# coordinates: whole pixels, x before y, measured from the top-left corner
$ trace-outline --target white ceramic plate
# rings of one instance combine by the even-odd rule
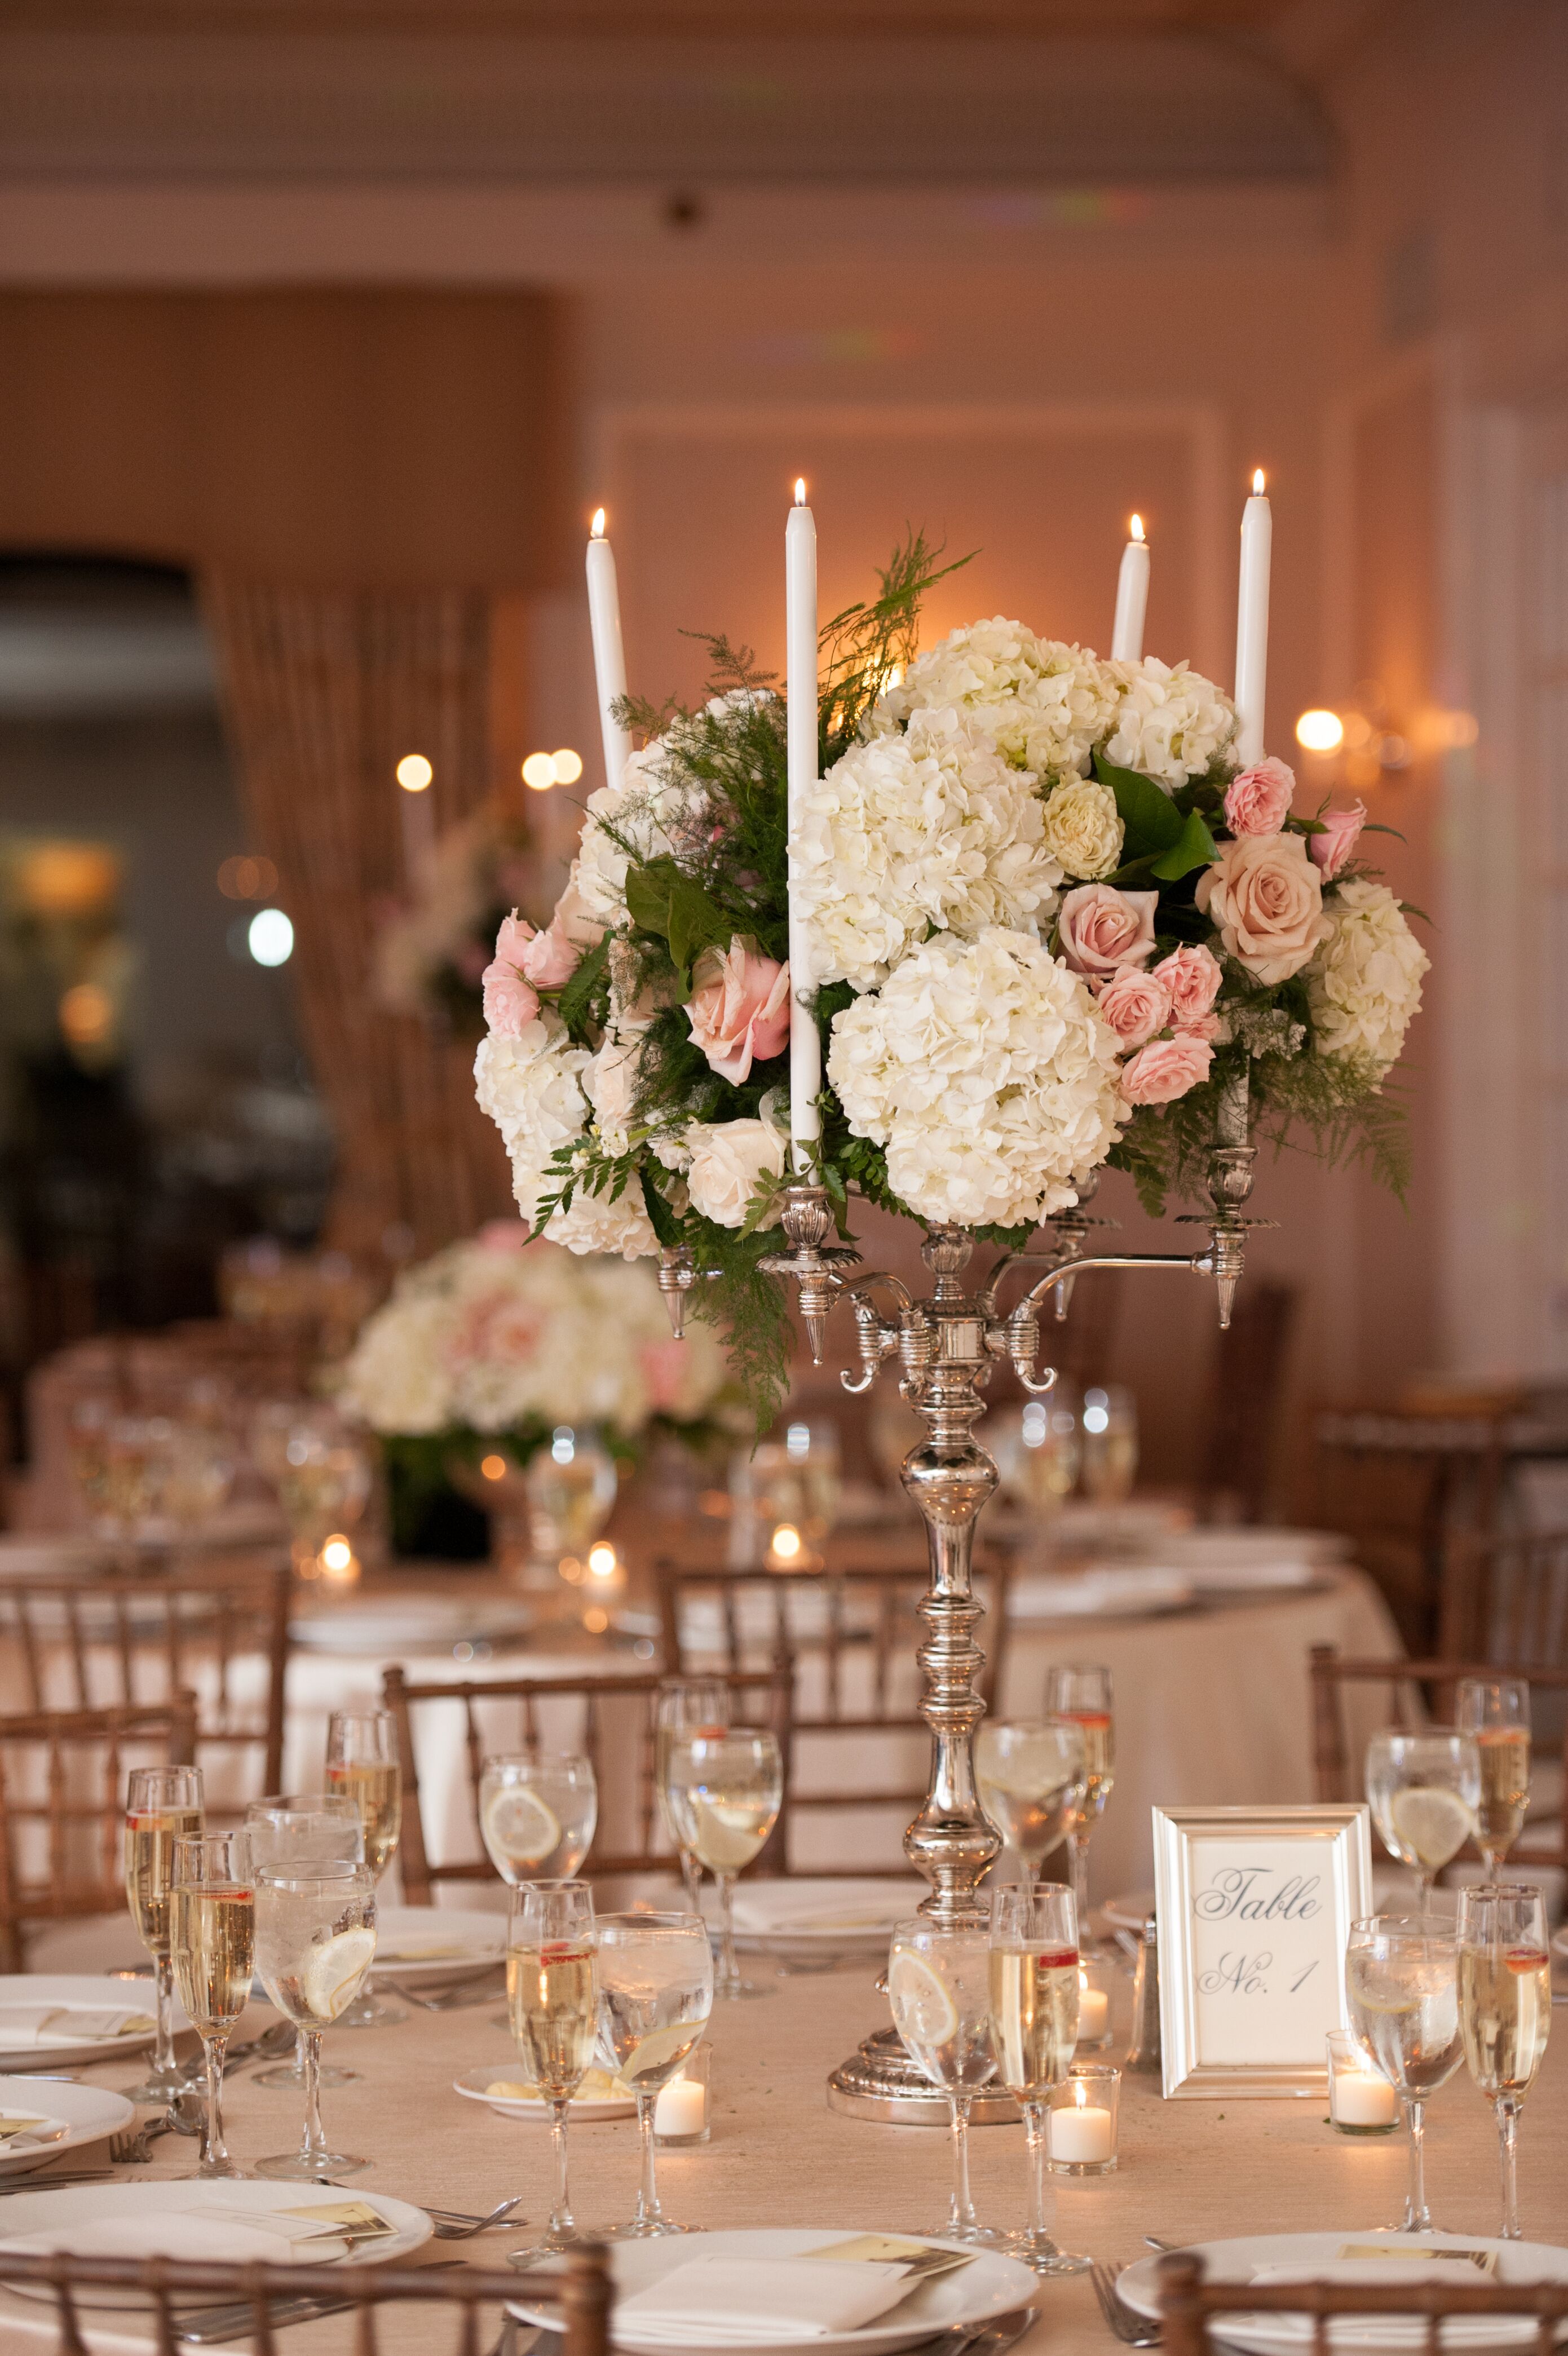
[[[291,1622],[291,1639],[306,1650],[338,1655],[394,1655],[408,1652],[446,1651],[462,1643],[473,1645],[518,1636],[532,1627],[537,1614],[528,1603],[503,1600],[467,1601],[457,1598],[411,1598],[403,1599],[366,1599],[305,1613]]]
[[[1480,2235],[1416,2234],[1343,2231],[1240,2238],[1192,2245],[1212,2280],[1248,2283],[1263,2266],[1308,2266],[1335,2260],[1344,2246],[1387,2246],[1391,2252],[1414,2245],[1492,2250],[1498,2254],[1497,2279],[1502,2282],[1568,2281],[1568,2249],[1524,2242],[1506,2242]],[[1344,2356],[1384,2356],[1384,2351],[1421,2350],[1426,2341],[1424,2318],[1351,2316],[1330,2325],[1330,2344]],[[1312,2319],[1305,2316],[1272,2315],[1223,2318],[1225,2341],[1258,2356],[1296,2356],[1312,2343]],[[1485,2350],[1520,2348],[1533,2343],[1537,2327],[1530,2318],[1448,2319],[1443,2326],[1444,2347]],[[1158,2316],[1158,2258],[1151,2256],[1126,2267],[1116,2286],[1124,2303],[1141,2316]]]
[[[1197,1526],[1162,1536],[1159,1542],[1161,1559],[1191,1574],[1207,1579],[1228,1565],[1243,1568],[1263,1562],[1315,1566],[1319,1569],[1348,1559],[1351,1541],[1344,1533],[1330,1530],[1250,1525],[1233,1527]]]
[[[12,2118],[19,2115],[48,2117],[65,2130],[41,2147],[17,2148],[9,2141],[0,2144],[0,2176],[17,2176],[48,2166],[65,2151],[100,2141],[132,2126],[136,2115],[134,2105],[121,2094],[96,2085],[50,2083],[7,2075],[0,2077],[0,2115]]]
[[[490,1968],[505,1955],[506,1914],[468,1910],[387,1905],[377,1908],[377,1947],[371,1971],[416,1987],[424,1982],[450,1981]]]
[[[1032,2303],[1039,2280],[1021,2262],[987,2251],[973,2254],[971,2264],[923,2285],[903,2306],[859,2330],[787,2342],[754,2340],[704,2349],[704,2356],[753,2356],[765,2345],[773,2356],[832,2356],[832,2351],[853,2351],[853,2356],[890,2356],[954,2326],[972,2326]],[[832,2228],[715,2232],[610,2245],[612,2276],[618,2295],[627,2295],[655,2283],[674,2267],[700,2255],[741,2259],[775,2259],[803,2254],[854,2237],[856,2227],[843,2225]],[[534,2323],[550,2323],[554,2310],[533,2300],[525,2290],[510,2311]],[[611,2338],[614,2346],[634,2349],[643,2344],[612,2315]],[[542,2267],[532,2280],[542,2284],[549,2276]],[[955,2248],[960,2245],[936,2241],[927,2245]]]
[[[749,1953],[820,1957],[823,1953],[877,1956],[884,1959],[892,1930],[913,1914],[929,1891],[926,1884],[896,1879],[792,1877],[744,1882],[736,1890],[734,1901],[737,1949]],[[717,1895],[704,1890],[703,1909],[713,1925],[718,1924]]]
[[[113,2039],[82,2040],[62,2032],[47,2044],[6,2044],[4,2016],[5,2008],[50,2005],[79,2011],[136,2011],[152,2018],[156,1996],[152,1981],[73,1976],[0,1975],[0,2069],[21,2072],[136,2053],[153,2043],[152,2029]],[[173,2009],[173,2024],[177,2033],[191,2026],[176,2000]]]
[[[515,2120],[548,2124],[551,2107],[542,2099],[509,2099],[491,2097],[487,2089],[497,2080],[516,2082],[521,2077],[521,2066],[515,2060],[471,2068],[453,2082],[455,2093],[467,2099],[484,2103],[494,2114]],[[572,2122],[616,2119],[636,2115],[636,2098],[628,2094],[621,2098],[575,2098],[568,2104],[568,2116]]]
[[[1021,1623],[1065,1619],[1140,1617],[1178,1610],[1191,1603],[1195,1590],[1192,1575],[1177,1570],[1134,1566],[1124,1568],[1100,1568],[1069,1576],[1037,1575],[1016,1579],[1010,1591],[1009,1612]]]
[[[1155,1912],[1155,1892],[1150,1889],[1122,1894],[1103,1902],[1101,1910],[1107,1922],[1114,1927],[1141,1934],[1145,1919]]]
[[[5,2250],[18,2242],[29,2249],[55,2245],[119,2254],[198,2255],[200,2243],[192,2239],[189,2212],[213,2208],[264,2214],[352,2200],[365,2201],[396,2228],[396,2232],[345,2258],[321,2262],[324,2276],[336,2265],[360,2266],[407,2256],[428,2240],[435,2229],[426,2213],[406,2202],[353,2186],[344,2188],[253,2180],[212,2182],[176,2179],[140,2185],[123,2182],[7,2194],[3,2207],[4,2236],[0,2238],[0,2281],[5,2281]],[[117,2287],[86,2288],[77,2284],[74,2296],[82,2307],[125,2308],[144,2304],[135,2295]],[[291,2263],[288,2246],[274,2236],[266,2236],[263,2247],[246,2254]],[[42,2286],[10,2285],[18,2294],[52,2298],[53,2292]],[[160,2233],[160,2221],[180,2220]],[[199,2239],[211,2239],[211,2227]]]

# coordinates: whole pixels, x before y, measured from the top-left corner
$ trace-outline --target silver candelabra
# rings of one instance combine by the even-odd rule
[[[1088,1249],[1090,1229],[1115,1225],[1090,1213],[1094,1183],[1080,1186],[1078,1205],[1054,1216],[1048,1250],[1005,1255],[973,1293],[962,1282],[974,1244],[961,1226],[932,1226],[921,1248],[933,1289],[919,1301],[890,1272],[859,1273],[859,1252],[836,1241],[830,1198],[822,1185],[793,1183],[781,1194],[780,1224],[789,1248],[762,1260],[763,1270],[793,1281],[814,1365],[821,1365],[829,1313],[842,1295],[853,1310],[860,1365],[840,1376],[846,1391],[865,1393],[887,1361],[898,1359],[900,1393],[926,1421],[927,1436],[904,1460],[901,1480],[926,1524],[931,1583],[918,1609],[928,1632],[918,1656],[926,1682],[920,1708],[934,1738],[928,1794],[903,1838],[907,1856],[932,1887],[919,1912],[946,1925],[980,1924],[987,1915],[977,1888],[1003,1845],[976,1796],[972,1741],[984,1708],[974,1683],[985,1658],[974,1637],[983,1610],[972,1592],[972,1546],[977,1517],[998,1483],[997,1467],[973,1436],[993,1367],[1006,1361],[1030,1394],[1048,1392],[1056,1372],[1036,1369],[1040,1349],[1039,1303],[1053,1293],[1056,1321],[1065,1321],[1077,1279],[1093,1269],[1169,1269],[1215,1278],[1221,1328],[1228,1327],[1249,1228],[1272,1224],[1247,1217],[1256,1150],[1249,1143],[1246,1078],[1225,1092],[1207,1176],[1212,1209],[1187,1220],[1208,1227],[1208,1248],[1192,1254],[1130,1254]],[[895,2030],[876,2034],[829,2078],[829,2101],[837,2108],[900,2123],[947,2123],[947,2105],[908,2060]],[[676,1335],[682,1333],[687,1296],[701,1276],[687,1248],[663,1251],[659,1278]],[[1009,1311],[1001,1309],[1002,1288],[1019,1270],[1029,1280]],[[976,2103],[974,2116],[1013,2115],[1010,2102]]]

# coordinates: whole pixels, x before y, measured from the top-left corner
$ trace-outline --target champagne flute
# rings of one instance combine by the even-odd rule
[[[328,1793],[353,1799],[359,1807],[363,1832],[365,1866],[378,1883],[396,1853],[401,1831],[401,1770],[397,1755],[395,1722],[389,1711],[371,1709],[333,1711],[328,1719],[325,1777]],[[401,2010],[369,1995],[345,2010],[339,2025],[346,2028],[389,2025],[407,2018]]]
[[[509,2015],[512,2035],[526,2075],[550,2104],[555,2174],[554,2193],[547,2232],[532,2254],[564,2249],[579,2239],[568,2200],[567,2118],[569,2103],[592,2062],[598,2036],[598,1998],[592,1895],[588,1886],[567,1879],[515,1884],[510,1899],[506,1965]]]
[[[1490,1881],[1496,1882],[1509,1851],[1520,1832],[1530,1802],[1531,1762],[1530,1687],[1524,1679],[1500,1677],[1461,1679],[1456,1690],[1455,1720],[1460,1730],[1475,1736],[1480,1762],[1481,1789],[1477,1836]]]
[[[1423,2169],[1424,2104],[1454,2073],[1462,2060],[1455,1937],[1429,1917],[1376,1916],[1354,1922],[1347,1946],[1346,1975],[1351,2028],[1363,2051],[1401,2095],[1409,2139],[1409,2190],[1401,2232],[1436,2231],[1425,2200]]]
[[[1391,1853],[1417,1874],[1421,1912],[1427,1912],[1434,1880],[1475,1831],[1482,1791],[1479,1749],[1474,1735],[1445,1728],[1429,1728],[1418,1730],[1389,1730],[1373,1736],[1368,1747],[1365,1779],[1367,1794],[1380,1835]]]
[[[897,1925],[891,1942],[887,1991],[895,2026],[909,2055],[924,2076],[948,2097],[953,2166],[953,2188],[949,2219],[928,2236],[1000,2247],[1008,2237],[977,2223],[969,2186],[968,2147],[969,2115],[974,2094],[996,2073],[996,2060],[991,2039],[990,1936],[982,1927],[947,1928],[922,1917]]]
[[[636,2094],[641,2150],[641,2180],[634,2219],[598,2236],[604,2240],[638,2239],[690,2231],[666,2216],[657,2192],[653,2122],[658,2094],[677,2075],[699,2042],[711,2013],[714,1992],[713,1959],[705,1922],[696,1913],[630,1913],[601,1917],[596,1927],[601,2038],[613,2053],[618,2074]]]
[[[124,1870],[129,1907],[138,1935],[155,1962],[156,2027],[153,2063],[145,2081],[127,2092],[131,2101],[164,2105],[195,2082],[174,2053],[172,2024],[173,1979],[169,1892],[174,1845],[178,1838],[200,1834],[204,1824],[202,1772],[192,1765],[136,1769],[130,1772],[124,1827]]]
[[[364,1855],[363,1829],[358,1802],[347,1794],[324,1793],[295,1795],[272,1795],[250,1804],[246,1811],[252,1869],[325,1863],[363,1863]],[[306,2062],[304,2031],[296,2029],[294,2061],[254,2074],[252,2083],[271,2090],[305,2090]],[[318,2085],[334,2086],[353,2082],[360,2073],[322,2062],[318,2067]]]
[[[171,1956],[180,2000],[201,2038],[206,2073],[206,2111],[195,2177],[202,2179],[243,2177],[227,2152],[222,2132],[221,2087],[228,2040],[250,1997],[254,1964],[254,1901],[250,1848],[244,1830],[181,1837],[174,1842],[171,1868]]]
[[[670,1794],[670,1761],[672,1740],[680,1733],[715,1733],[727,1728],[730,1717],[729,1689],[721,1678],[667,1678],[660,1683],[655,1698],[655,1785],[660,1815],[672,1846],[677,1849],[690,1912],[700,1912],[702,1867],[693,1851],[685,1843]]]
[[[1084,1792],[1067,1831],[1081,1950],[1088,1955],[1099,1954],[1102,1944],[1093,1934],[1089,1912],[1088,1852],[1094,1827],[1103,1812],[1114,1783],[1114,1728],[1112,1671],[1096,1665],[1056,1664],[1047,1669],[1045,1697],[1047,1714],[1069,1719],[1081,1730],[1085,1749]]]
[[[775,1991],[741,1978],[734,1946],[733,1886],[736,1874],[757,1856],[777,1821],[783,1793],[783,1762],[779,1743],[772,1732],[735,1727],[723,1731],[673,1735],[671,1742],[668,1791],[671,1812],[681,1830],[683,1846],[714,1876],[720,1893],[721,1961],[714,1996],[721,2001],[770,1994]]]
[[[1027,1882],[1036,1879],[1044,1859],[1060,1844],[1083,1801],[1087,1773],[1087,1751],[1082,1729],[1072,1719],[1056,1718],[1031,1721],[987,1719],[981,1724],[975,1745],[976,1779],[983,1807],[1008,1847],[1022,1862]]]
[[[1046,2224],[1047,2095],[1068,2076],[1077,2040],[1079,1990],[1076,1905],[1071,1891],[1051,1884],[1038,1890],[1000,1889],[993,1900],[990,1958],[991,2032],[999,2076],[1023,2112],[1031,2170],[1030,2222],[1026,2232],[1009,2239],[1009,2250],[1041,2275],[1072,2275],[1088,2269],[1089,2257],[1060,2252]]]
[[[318,2181],[361,2170],[370,2161],[328,2148],[319,2112],[319,2051],[321,2031],[342,2015],[360,1993],[375,1950],[375,1881],[368,1865],[324,1861],[263,1869],[254,1881],[256,1965],[272,2003],[305,2035],[306,2112],[302,2142],[295,2151],[260,2159],[259,2175]]]
[[[1133,1393],[1122,1386],[1092,1387],[1084,1392],[1081,1478],[1084,1491],[1096,1504],[1115,1505],[1125,1501],[1134,1486],[1138,1458],[1138,1435],[1136,1404]]]
[[[596,1823],[597,1795],[594,1769],[588,1758],[568,1752],[493,1756],[483,1762],[479,1789],[480,1832],[488,1853],[500,1878],[510,1886],[570,1880],[589,1851]]]
[[[1503,2216],[1500,2232],[1503,2238],[1520,2239],[1517,2179],[1518,2118],[1543,2060],[1552,2019],[1551,1964],[1543,1899],[1537,1887],[1488,1883],[1462,1890],[1458,1920],[1458,2008],[1465,2056],[1472,2078],[1492,2102],[1498,2132]]]

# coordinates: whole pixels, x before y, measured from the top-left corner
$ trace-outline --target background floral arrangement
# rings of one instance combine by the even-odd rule
[[[1364,1157],[1396,1188],[1404,1181],[1400,1113],[1380,1092],[1402,1044],[1428,963],[1394,894],[1359,861],[1365,808],[1296,813],[1292,772],[1276,759],[1238,768],[1234,705],[1186,663],[1109,661],[1001,618],[972,624],[918,655],[919,597],[937,574],[918,537],[896,553],[877,599],[838,616],[823,631],[818,769],[793,850],[812,969],[793,985],[811,996],[826,1050],[818,1175],[843,1213],[852,1192],[925,1224],[950,1221],[1017,1246],[1102,1163],[1130,1172],[1153,1212],[1200,1174],[1226,1084],[1246,1075],[1254,1129],[1282,1142],[1300,1125],[1329,1159]],[[645,739],[618,784],[594,793],[566,892],[545,932],[509,917],[483,985],[489,1029],[475,1063],[478,1095],[507,1142],[521,1213],[553,1241],[636,1258],[683,1242],[718,1280],[692,1295],[696,1310],[727,1325],[732,1355],[765,1415],[787,1373],[780,1291],[757,1272],[789,1162],[786,708],[746,652],[713,639],[711,700],[700,711],[628,703],[623,714]]]
[[[483,1030],[482,976],[491,958],[498,926],[510,910],[532,905],[538,888],[537,864],[528,828],[517,809],[497,798],[441,835],[409,905],[393,909],[384,917],[375,947],[375,981],[378,1001],[392,1012],[444,1015],[459,1031],[476,1038]]]

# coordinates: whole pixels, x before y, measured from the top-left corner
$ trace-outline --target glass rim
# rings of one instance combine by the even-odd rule
[[[578,1875],[526,1880],[509,1885],[511,1895],[510,1902],[514,1907],[520,1898],[529,1895],[536,1896],[555,1895],[569,1890],[581,1890],[592,1901],[592,1884]]]
[[[127,1772],[127,1801],[138,1783],[145,1783],[151,1779],[166,1778],[171,1781],[180,1778],[191,1778],[194,1783],[199,1800],[202,1800],[202,1769],[192,1763],[180,1763],[130,1768]]]
[[[593,1762],[587,1754],[580,1751],[526,1751],[494,1753],[483,1758],[480,1770],[481,1779],[493,1769],[525,1767],[537,1769],[547,1764],[555,1767],[586,1768],[593,1772]]]
[[[709,1926],[703,1915],[687,1911],[647,1912],[625,1912],[596,1916],[596,1926],[601,1933],[607,1931],[613,1935],[639,1933],[667,1935],[678,1933],[687,1935],[698,1931],[707,1940]]]
[[[918,1916],[895,1924],[889,1935],[890,1945],[907,1934],[928,1938],[951,1940],[969,1939],[990,1944],[991,1933],[988,1921],[974,1924],[945,1924],[925,1916]]]
[[[1349,1928],[1350,1938],[1360,1931],[1378,1937],[1408,1941],[1420,1940],[1426,1944],[1453,1945],[1456,1943],[1457,1922],[1444,1928],[1434,1917],[1379,1914],[1352,1919]]]
[[[1393,1727],[1376,1730],[1369,1739],[1369,1748],[1380,1742],[1412,1741],[1475,1741],[1475,1730],[1444,1724],[1435,1724],[1420,1728]]]
[[[375,1722],[395,1723],[394,1712],[383,1707],[366,1708],[351,1708],[333,1709],[329,1714],[328,1723],[339,1725]]]
[[[326,1815],[344,1818],[360,1817],[359,1803],[347,1794],[324,1793],[271,1796],[247,1803],[245,1822],[265,1822],[281,1815]]]
[[[373,1895],[376,1880],[368,1865],[347,1860],[317,1859],[298,1861],[301,1866],[309,1865],[310,1870],[298,1870],[290,1866],[259,1865],[253,1877],[258,1884],[264,1882],[274,1887],[301,1889],[325,1887],[364,1887]]]

